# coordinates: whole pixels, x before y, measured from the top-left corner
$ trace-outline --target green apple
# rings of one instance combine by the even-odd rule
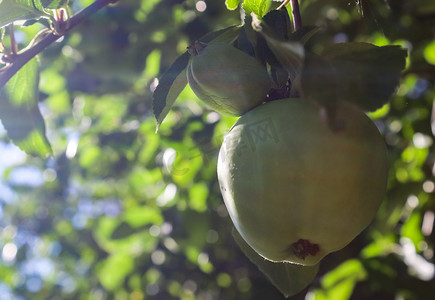
[[[349,103],[338,102],[335,112],[335,122],[341,125],[334,130],[329,126],[322,108],[319,104],[303,99],[282,99],[261,105],[248,112],[237,121],[225,138],[218,156],[218,178],[224,201],[234,225],[246,242],[263,257],[272,261],[282,261],[305,265],[315,265],[328,253],[341,249],[356,237],[373,219],[384,197],[387,181],[387,153],[384,141],[376,126],[363,111]]]
[[[261,104],[266,97],[272,83],[266,68],[259,63],[256,59],[227,43],[217,42],[205,44],[199,42],[189,47],[192,54],[186,71],[188,82],[192,90],[196,96],[214,110],[223,114],[234,116],[239,116],[256,106]]]

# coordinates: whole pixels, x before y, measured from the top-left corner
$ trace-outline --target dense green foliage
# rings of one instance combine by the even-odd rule
[[[157,299],[242,300],[285,299],[281,294],[242,252],[232,236],[232,225],[220,194],[216,176],[216,158],[222,138],[237,118],[223,117],[205,107],[188,87],[182,93],[156,134],[156,123],[152,110],[152,92],[158,82],[157,78],[195,40],[207,33],[240,23],[240,12],[226,10],[225,1],[163,0],[122,0],[93,15],[38,56],[40,64],[39,108],[45,120],[46,133],[54,156],[44,159],[27,155],[9,141],[5,131],[1,131],[0,154],[0,299]],[[316,53],[335,42],[356,41],[384,45],[401,45],[409,50],[408,64],[396,94],[389,104],[371,114],[388,145],[390,167],[388,194],[374,222],[348,246],[324,259],[314,282],[305,290],[291,299],[432,299],[435,294],[434,260],[435,160],[432,107],[435,96],[433,86],[435,79],[435,7],[432,0],[407,1],[401,0],[374,1],[302,0],[301,5],[302,22],[325,27],[305,46]],[[44,25],[36,23],[29,26],[15,26],[17,42],[22,49]],[[88,0],[70,2],[72,12],[91,4]],[[30,119],[15,119],[26,127]],[[6,33],[4,43],[9,46]]]

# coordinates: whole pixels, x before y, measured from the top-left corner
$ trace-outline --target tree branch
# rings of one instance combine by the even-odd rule
[[[292,17],[294,30],[295,31],[299,30],[302,26],[302,20],[299,7],[299,1],[297,0],[284,0],[282,4],[278,7],[278,10],[282,8],[284,6],[288,6],[286,5],[290,4],[292,12],[293,18]]]
[[[13,24],[12,22],[9,26],[9,31],[11,47],[11,54],[13,55],[17,55],[18,51],[18,46],[15,39],[15,36]]]
[[[291,0],[290,3],[292,11],[294,28],[295,31],[299,30],[302,26],[302,20],[299,7],[299,3],[298,0]]]
[[[47,34],[42,40],[32,47],[25,51],[21,53],[17,54],[13,62],[5,67],[0,74],[0,89],[7,83],[9,79],[13,76],[29,61],[34,57],[41,52],[50,45],[63,36],[73,28],[82,22],[92,14],[111,3],[117,2],[114,0],[97,0],[87,7],[77,13],[71,17],[68,28],[63,32],[59,35],[54,32]]]

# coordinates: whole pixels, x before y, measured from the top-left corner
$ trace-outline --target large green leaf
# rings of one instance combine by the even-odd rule
[[[45,134],[45,123],[38,106],[38,97],[39,93],[38,89],[39,81],[38,64],[36,58],[30,61],[12,77],[4,87],[0,89],[0,119],[7,132],[9,138],[24,151],[29,154],[44,157],[52,154],[52,150],[49,142]]]
[[[351,102],[357,105],[365,111],[373,111],[380,108],[389,101],[399,83],[400,75],[405,66],[407,51],[398,46],[386,46],[380,47],[366,43],[352,42],[348,43],[336,44],[324,51],[322,55],[311,54],[307,56],[302,74],[302,87],[304,96],[314,99],[333,111],[334,102],[338,100]]]
[[[49,15],[45,12],[40,0],[2,0],[0,3],[0,28],[5,26],[13,22],[18,21],[22,21],[34,19],[38,19],[42,17],[49,17]]]
[[[307,53],[304,63],[303,70],[301,74],[301,83],[302,93],[304,97],[319,102],[326,110],[328,119],[327,120],[331,128],[335,128],[337,124],[335,122],[335,114],[337,101],[339,100],[339,91],[337,74],[336,74],[331,62],[322,56],[311,53]]]
[[[319,269],[319,265],[311,266],[305,266],[288,263],[276,263],[266,260],[252,249],[244,240],[237,230],[233,228],[233,236],[239,246],[243,252],[271,281],[282,293],[284,296],[288,297],[297,294],[307,287],[314,279]]]
[[[407,51],[399,46],[387,46],[379,47],[371,44],[354,42],[337,44],[327,49],[322,55],[329,60],[334,70],[335,75],[339,84],[339,97],[346,101],[352,102],[358,105],[366,111],[373,111],[381,107],[386,104],[395,91],[399,83],[400,75],[405,66]]]

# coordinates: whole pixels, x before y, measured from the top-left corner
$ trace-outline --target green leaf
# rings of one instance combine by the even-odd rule
[[[240,0],[226,0],[225,3],[226,6],[228,10],[235,10],[238,6],[240,2]]]
[[[199,39],[199,41],[207,43],[215,42],[232,43],[237,39],[240,33],[240,31],[242,27],[240,26],[232,25],[234,26],[231,26],[215,32],[212,32]]]
[[[68,6],[69,0],[40,0],[43,7],[45,8],[52,9],[56,9]]]
[[[293,82],[301,73],[304,60],[305,53],[303,45],[297,42],[290,42],[286,41],[278,40],[266,35],[265,38],[269,47],[277,59],[288,73],[289,79]]]
[[[267,13],[262,20],[260,25],[254,29],[261,38],[255,41],[257,56],[260,56],[260,60],[264,60],[271,65],[270,73],[276,85],[277,97],[288,97],[288,95],[299,95],[299,88],[297,79],[301,74],[305,56],[305,51],[303,45],[315,32],[314,26],[304,28],[296,33],[291,33],[292,30],[291,21],[286,8],[278,10],[273,10]],[[289,80],[291,83],[291,88],[287,88]],[[265,39],[265,44],[260,40]]]
[[[9,138],[19,147],[28,154],[41,157],[45,157],[52,154],[52,150],[49,142],[45,134],[45,123],[38,106],[38,91],[39,77],[38,64],[36,58],[30,61],[12,77],[4,87],[0,89],[0,119],[7,132]]]
[[[330,119],[331,121],[333,118],[334,108],[335,104],[339,98],[338,95],[338,80],[333,66],[329,60],[319,55],[308,53],[307,54],[301,76],[301,84],[303,96],[310,99],[318,102],[325,107],[329,109]]]
[[[380,47],[366,43],[346,43],[336,44],[328,49],[323,53],[324,57],[330,61],[334,69],[335,75],[339,84],[339,97],[343,100],[352,102],[356,104],[366,111],[373,111],[381,107],[386,104],[395,91],[399,83],[400,73],[405,67],[407,51],[399,46],[386,46]]]
[[[421,215],[417,213],[412,213],[406,221],[401,230],[401,236],[404,237],[408,238],[414,243],[415,247],[419,247],[424,240],[424,237],[421,231],[422,217]]]
[[[325,275],[322,279],[322,289],[316,293],[316,300],[318,295],[321,300],[321,295],[325,297],[325,299],[349,299],[353,293],[355,285],[360,281],[362,281],[367,278],[367,273],[363,265],[359,260],[353,259],[344,262],[340,265]]]
[[[305,266],[287,263],[276,263],[266,260],[258,254],[248,245],[237,231],[237,230],[233,228],[233,236],[239,246],[244,253],[271,281],[281,292],[286,297],[294,295],[300,292],[312,282],[318,271],[320,265],[310,266]]]
[[[159,225],[163,223],[163,218],[159,209],[154,208],[145,206],[143,207],[137,207],[130,209],[125,212],[125,221],[134,228],[137,228],[149,224],[154,224]]]
[[[273,54],[273,58],[269,56],[266,60],[272,67],[271,72],[273,77],[280,87],[287,85],[288,80],[293,83],[296,78],[300,75],[302,69],[305,53],[303,45],[296,41],[291,41],[289,40],[291,33],[291,21],[287,9],[284,8],[280,10],[273,10],[266,14],[263,19],[260,28],[256,29],[266,41],[268,47]]]
[[[116,240],[123,239],[128,237],[131,236],[131,235],[143,230],[142,228],[136,229],[138,228],[134,228],[129,224],[125,222],[122,222],[114,229],[110,237],[111,239]]]
[[[316,26],[303,26],[303,27],[296,31],[291,34],[290,33],[289,39],[290,41],[299,42],[303,44],[306,44],[310,39],[313,36],[320,30],[320,27]]]
[[[185,71],[190,57],[189,53],[187,51],[177,59],[167,70],[162,76],[159,81],[159,83],[155,90],[153,94],[153,109],[155,117],[157,121],[157,125],[156,132],[158,131],[160,125],[163,121],[166,116],[169,112],[176,99],[185,87],[187,84],[187,79]]]
[[[272,33],[279,39],[284,40],[288,40],[290,35],[292,31],[292,26],[290,17],[287,10],[284,6],[281,10],[272,10],[266,14],[263,18],[261,22],[263,26],[267,26]]]
[[[13,22],[18,21],[22,21],[34,19],[38,19],[42,17],[49,17],[49,15],[45,12],[40,0],[2,0],[0,3],[0,28],[5,26]]]
[[[414,0],[413,3],[413,9],[420,15],[430,15],[434,13],[435,13],[435,3],[434,1],[420,0]]]
[[[252,12],[257,15],[260,19],[264,16],[265,16],[271,4],[271,0],[245,0],[243,4],[243,8],[248,12]]]
[[[122,284],[125,278],[134,268],[134,259],[129,255],[121,253],[113,254],[99,264],[97,274],[99,279],[101,283],[105,288],[109,290],[113,290]]]
[[[426,46],[424,50],[424,57],[427,62],[432,65],[435,65],[435,40],[434,40]]]

